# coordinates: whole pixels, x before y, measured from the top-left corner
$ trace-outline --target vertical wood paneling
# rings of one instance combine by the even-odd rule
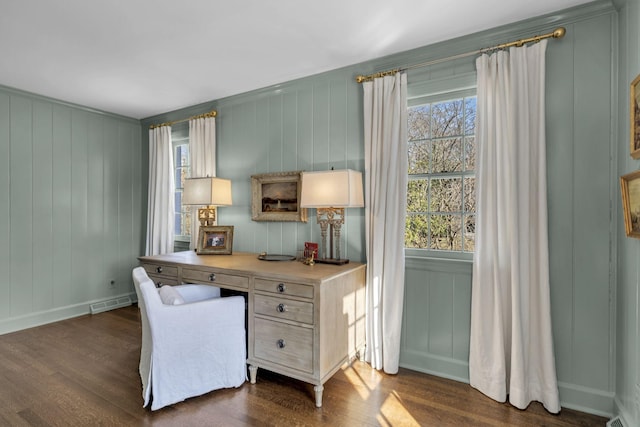
[[[6,297],[0,299],[0,318],[9,317],[11,310],[11,297],[10,264],[11,260],[10,239],[11,234],[10,221],[10,211],[11,207],[10,192],[10,175],[11,171],[10,152],[10,96],[0,92],[0,293]]]
[[[87,184],[88,167],[87,162],[87,143],[89,131],[88,126],[88,113],[84,111],[74,110],[71,116],[71,217],[72,224],[71,235],[72,251],[71,255],[72,263],[72,300],[77,303],[82,301],[86,301],[89,294],[88,290],[91,275],[89,266],[87,262],[87,255],[91,250],[87,236],[88,229],[87,224],[88,189]]]
[[[325,170],[330,168],[329,161],[329,150],[328,146],[329,142],[329,92],[327,82],[323,80],[314,83],[313,110],[313,136],[313,170]]]
[[[400,359],[401,366],[468,382],[468,367],[471,289],[471,263],[458,261],[412,258],[407,259],[405,274],[405,290],[402,337]]]
[[[118,270],[114,267],[118,265],[120,259],[119,248],[119,224],[120,220],[119,215],[120,211],[119,188],[119,177],[121,173],[121,168],[119,162],[121,147],[118,141],[118,122],[108,118],[106,129],[104,131],[104,139],[105,143],[103,147],[104,158],[103,161],[103,180],[104,202],[103,209],[104,213],[103,222],[103,230],[102,242],[104,253],[104,280],[118,280]],[[146,236],[146,228],[144,232]]]
[[[621,197],[618,195],[616,217],[618,241],[617,248],[616,326],[616,365],[615,388],[617,412],[624,417],[625,425],[640,425],[640,313],[638,309],[640,305],[640,240],[626,237],[622,218]],[[640,44],[640,0],[630,0],[620,9],[619,22],[619,46],[618,65],[619,69],[618,94],[618,175],[623,175],[640,168],[640,163],[629,156],[629,84],[640,72],[640,62],[638,48]]]
[[[453,274],[435,271],[429,272],[430,282],[428,299],[429,309],[429,317],[428,322],[425,326],[429,329],[429,353],[443,357],[452,357],[453,333],[453,316],[454,312],[453,307]]]
[[[562,43],[548,45],[547,54],[547,77],[546,81],[547,111],[546,119],[547,137],[547,171],[549,244],[550,290],[556,364],[558,379],[567,382],[571,382],[574,352],[573,345],[574,317],[572,307],[568,307],[565,301],[573,301],[574,287],[573,237],[574,233],[573,187],[574,153],[580,142],[574,138],[574,110],[573,106],[574,92],[574,52],[573,48],[575,37],[574,25],[569,25]]]
[[[55,249],[53,238],[53,223],[51,214],[53,206],[53,190],[52,186],[53,168],[53,142],[52,135],[53,117],[51,104],[42,102],[34,102],[33,108],[33,207],[35,215],[33,220],[33,282],[35,287],[33,297],[33,307],[34,311],[49,309],[53,304],[53,284],[51,280],[53,273],[53,264],[51,255]]]
[[[102,239],[104,232],[104,149],[104,118],[94,115],[89,118],[89,125],[87,159],[88,168],[87,173],[87,237],[90,242],[90,251],[86,254],[91,260],[92,267],[91,272],[91,280],[87,285],[98,295],[108,295],[108,288],[104,284],[107,280],[105,276],[104,257],[105,249]]]
[[[464,273],[456,272],[453,278],[453,299],[452,303],[453,335],[453,339],[452,359],[464,362],[468,361],[469,349],[470,323],[471,315],[471,300],[472,282],[470,272]]]
[[[137,166],[132,161],[131,150],[134,146],[131,133],[128,124],[118,124],[118,135],[119,155],[117,159],[120,172],[118,175],[118,241],[119,253],[123,260],[123,267],[130,267],[119,269],[113,273],[117,284],[129,284],[130,280],[132,264],[138,264],[135,262],[136,252],[132,246],[130,237],[132,232],[132,224],[131,219],[134,214],[133,209],[132,193],[133,171]]]
[[[403,353],[410,352],[425,354],[429,354],[429,328],[430,308],[431,308],[429,295],[431,276],[422,269],[406,268],[405,281],[406,282],[403,315],[402,346],[401,358]]]
[[[140,125],[134,121],[113,117],[13,90],[0,88],[0,157],[5,167],[0,167],[0,274],[4,279],[0,281],[0,289],[6,297],[0,300],[0,333],[90,311],[88,302],[132,292],[130,274],[137,255],[141,253],[141,228],[142,204],[136,201],[142,194],[142,178],[138,172],[142,161]],[[119,278],[120,289],[107,286],[104,276]]]
[[[10,155],[11,162],[10,177],[10,219],[11,233],[10,237],[11,267],[9,279],[11,283],[11,315],[18,315],[32,310],[33,302],[33,273],[32,269],[33,257],[33,206],[32,202],[33,172],[32,152],[33,148],[32,119],[33,113],[31,101],[24,97],[14,96],[11,100],[10,132],[11,136]]]
[[[340,169],[344,169],[346,166],[347,140],[346,142],[347,126],[347,90],[346,92],[347,83],[343,77],[329,80],[329,143],[328,147],[329,151],[329,168]]]
[[[131,142],[130,153],[132,165],[132,180],[131,184],[132,190],[132,214],[131,218],[132,224],[132,232],[130,238],[133,252],[137,258],[141,244],[146,236],[145,220],[146,214],[146,200],[143,200],[143,184],[147,183],[146,171],[140,166],[147,163],[146,157],[143,157],[141,136],[139,126],[135,124],[129,124]],[[118,284],[118,290],[122,292],[130,286],[129,280]],[[131,259],[131,263],[132,268],[137,266],[137,259]]]
[[[611,173],[609,161],[610,155],[612,58],[610,16],[604,15],[575,25],[575,83],[580,89],[574,91],[575,131],[576,145],[580,147],[574,151],[574,230],[580,230],[573,235],[575,274],[573,306],[574,310],[574,328],[573,342],[575,353],[573,360],[573,382],[597,389],[609,389],[609,332],[610,318],[609,303],[610,221],[610,187]]]
[[[55,249],[52,255],[53,260],[54,306],[60,307],[72,304],[72,289],[71,236],[72,223],[71,216],[72,206],[71,171],[72,167],[71,156],[71,108],[63,106],[53,105],[53,209],[52,216],[54,227],[53,238]]]

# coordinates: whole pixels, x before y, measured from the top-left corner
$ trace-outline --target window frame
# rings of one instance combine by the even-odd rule
[[[418,105],[468,97],[477,96],[477,87],[476,72],[467,74],[423,82],[409,84],[408,91],[407,109]],[[425,248],[415,248],[405,247],[405,256],[409,257],[443,259],[466,261],[472,261],[475,252],[440,250]],[[439,173],[407,174],[407,182],[414,180],[443,177],[459,177],[463,180],[469,177],[476,177],[476,169],[471,171],[465,170],[453,173]],[[463,218],[462,228],[464,225],[464,194],[461,194],[461,214]],[[462,140],[462,150],[464,150],[464,134]],[[409,216],[407,211],[407,219]]]

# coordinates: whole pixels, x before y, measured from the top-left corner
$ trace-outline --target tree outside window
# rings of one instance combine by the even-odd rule
[[[407,216],[405,230],[405,247],[441,251],[473,252],[475,237],[475,132],[476,100],[475,95],[440,101],[428,102],[408,107],[408,159]]]

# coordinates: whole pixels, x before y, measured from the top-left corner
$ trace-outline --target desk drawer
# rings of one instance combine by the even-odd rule
[[[313,325],[313,303],[307,302],[292,300],[276,296],[268,296],[255,294],[254,299],[254,313],[269,316],[274,318],[290,320],[309,324]]]
[[[225,285],[248,289],[249,285],[249,278],[245,276],[239,276],[222,273],[183,268],[182,273],[182,281],[185,283],[200,283],[216,285]]]
[[[277,364],[309,373],[313,373],[313,329],[304,327],[294,326],[264,319],[255,318],[254,323],[255,348],[254,351],[256,357]]]
[[[314,286],[296,283],[259,278],[255,278],[254,283],[255,290],[281,294],[281,295],[302,297],[311,299],[314,295]]]
[[[158,275],[175,277],[177,281],[178,274],[178,269],[176,266],[160,264],[155,264],[141,263],[146,272],[150,275]]]
[[[161,276],[153,274],[148,274],[149,278],[156,284],[156,287],[160,287],[164,285],[169,285],[174,286],[179,284],[177,278],[171,277]]]

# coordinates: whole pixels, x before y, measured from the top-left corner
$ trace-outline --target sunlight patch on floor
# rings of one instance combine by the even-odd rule
[[[346,377],[363,400],[368,400],[370,395],[370,390],[374,389],[380,383],[381,379],[378,375],[372,376],[374,381],[367,383],[363,377],[355,370],[352,368],[348,368],[343,371]]]
[[[396,394],[392,392],[387,398],[380,409],[380,412],[377,416],[377,421],[383,426],[421,426],[406,409]]]

